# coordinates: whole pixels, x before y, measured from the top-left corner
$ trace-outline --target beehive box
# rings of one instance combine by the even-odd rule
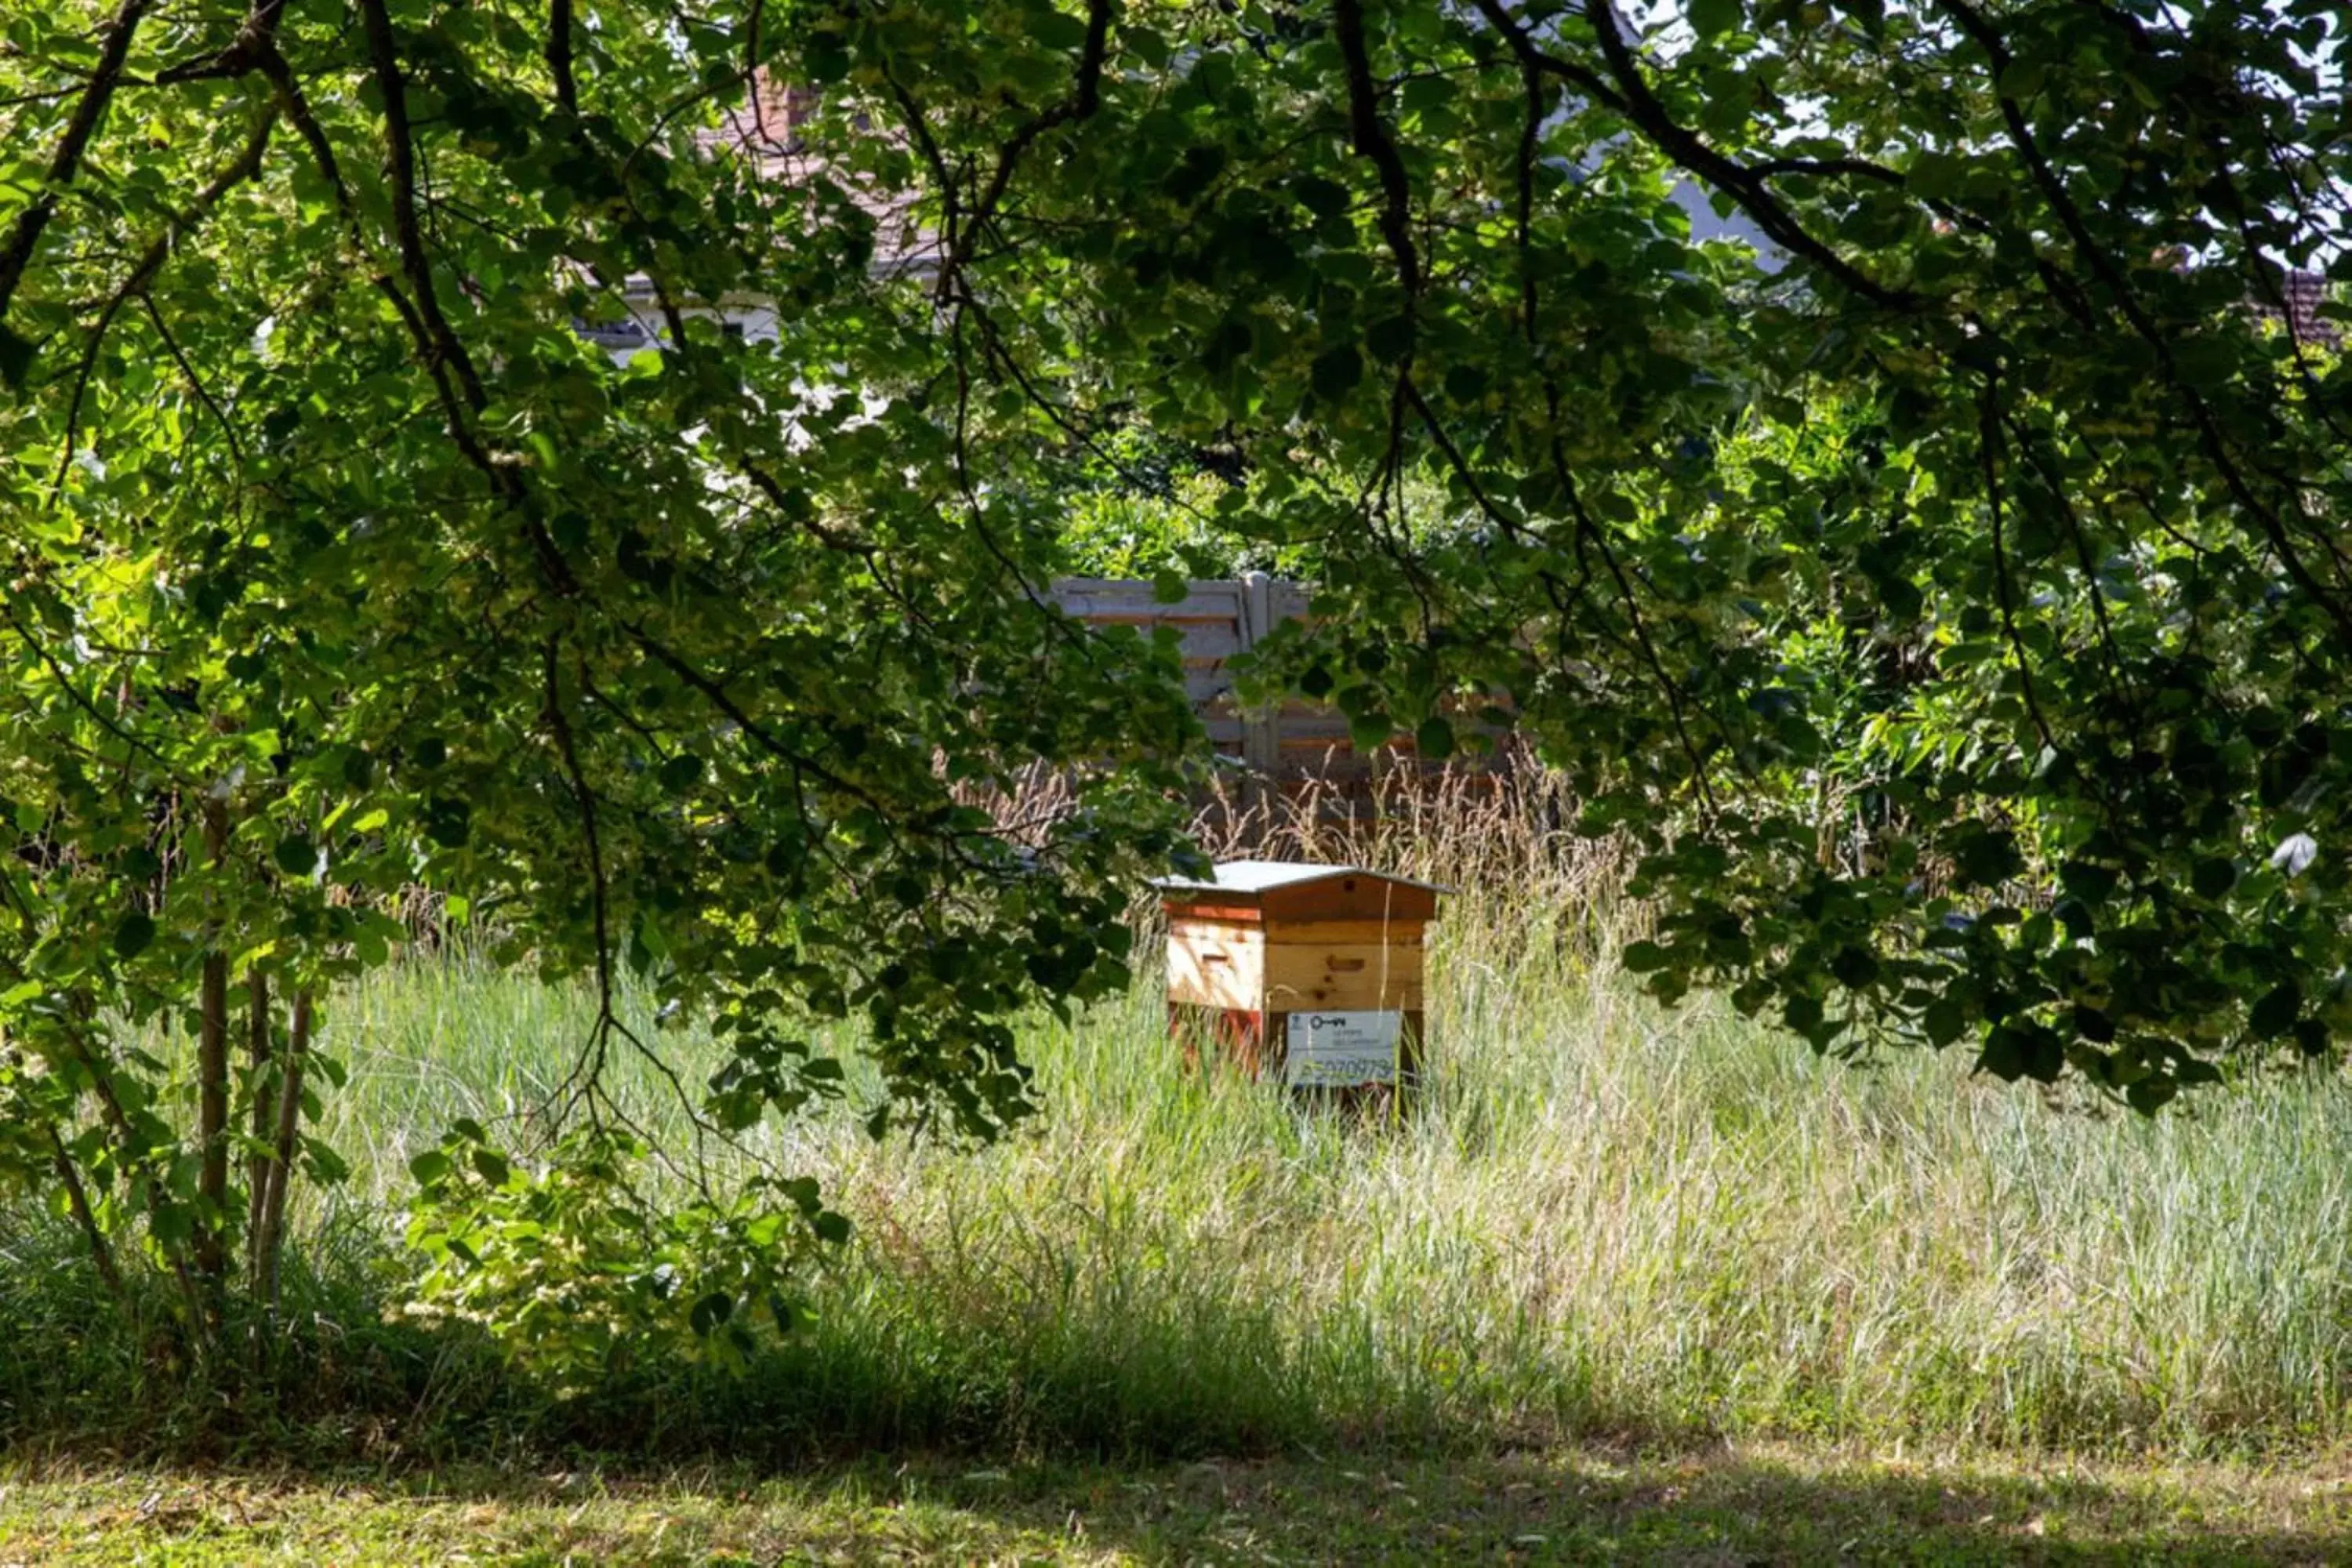
[[[1348,866],[1246,860],[1220,864],[1213,880],[1170,879],[1158,881],[1168,919],[1168,1001],[1171,1032],[1204,1015],[1210,1035],[1253,1076],[1274,1070],[1296,1089],[1352,1089],[1379,1083],[1410,1087],[1419,1075],[1424,1044],[1424,941],[1427,925],[1436,918],[1444,887]]]

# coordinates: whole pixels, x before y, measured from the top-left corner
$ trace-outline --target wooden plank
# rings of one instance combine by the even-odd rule
[[[1168,993],[1170,1001],[1205,1006],[1248,1011],[1260,1008],[1265,992],[1266,948],[1256,933],[1234,935],[1181,920],[1172,924],[1168,942]]]
[[[1425,921],[1437,917],[1437,895],[1430,889],[1396,883],[1382,878],[1368,876],[1351,879],[1334,879],[1269,890],[1262,897],[1261,905],[1270,924],[1298,921],[1365,920]]]
[[[1291,921],[1273,929],[1270,940],[1275,945],[1393,945],[1402,949],[1420,949],[1425,946],[1426,924],[1420,921],[1334,920],[1302,925]],[[1237,937],[1262,930],[1262,921],[1188,913],[1182,919],[1187,926],[1202,928],[1206,934]]]
[[[1213,580],[1189,582],[1186,597],[1168,605],[1158,601],[1150,582],[1067,579],[1055,583],[1053,596],[1066,613],[1083,619],[1239,621],[1243,591],[1236,582]]]
[[[1280,760],[1280,725],[1276,707],[1263,704],[1243,715],[1244,721],[1244,755],[1254,775],[1270,775],[1278,770]],[[1243,613],[1239,628],[1244,648],[1254,647],[1273,630],[1273,582],[1265,573],[1251,573],[1243,577]]]
[[[1265,949],[1263,994],[1265,1007],[1287,1011],[1420,1009],[1423,1005],[1423,974],[1421,951],[1372,944],[1273,944]]]
[[[1400,732],[1369,753],[1356,747],[1347,718],[1328,706],[1291,697],[1265,709],[1241,707],[1223,667],[1285,621],[1310,618],[1312,587],[1253,573],[1238,580],[1191,580],[1180,603],[1160,605],[1149,581],[1069,577],[1055,583],[1054,595],[1065,611],[1101,629],[1127,624],[1149,635],[1155,626],[1172,626],[1178,636],[1188,700],[1213,727],[1213,743],[1221,752],[1238,753],[1247,765],[1244,792],[1261,788],[1265,780],[1321,779],[1355,792],[1371,775],[1394,766],[1439,771],[1415,758],[1412,737]],[[1474,716],[1482,700],[1455,695],[1445,700],[1458,724],[1490,733]],[[1465,756],[1444,766],[1456,772],[1490,773],[1508,764],[1498,756]]]
[[[1247,896],[1223,893],[1178,895],[1163,899],[1163,908],[1172,926],[1192,920],[1206,920],[1215,922],[1236,922],[1254,925],[1262,923],[1262,911]]]
[[[1421,948],[1378,942],[1286,942],[1277,931],[1270,932],[1263,950],[1263,968],[1269,985],[1321,984],[1337,977],[1357,976],[1379,985],[1423,979],[1424,954]],[[1238,943],[1215,943],[1220,950],[1238,952]]]
[[[1352,749],[1352,728],[1348,719],[1336,715],[1286,711],[1279,716],[1282,746],[1286,749],[1336,744]]]
[[[1078,617],[1089,627],[1099,628],[1130,626],[1148,640],[1156,628],[1165,626],[1177,632],[1181,647],[1183,639],[1189,633],[1233,626],[1230,618],[1221,616],[1189,620],[1165,616],[1090,615]]]
[[[1055,580],[1053,588],[1056,597],[1101,595],[1137,598],[1148,603],[1153,595],[1154,584],[1140,579],[1070,576]],[[1188,580],[1188,591],[1197,593],[1218,593],[1239,595],[1239,584],[1234,579]]]
[[[1244,648],[1244,639],[1236,624],[1227,620],[1187,624],[1181,626],[1181,655],[1187,665],[1210,661],[1223,662],[1238,655]]]

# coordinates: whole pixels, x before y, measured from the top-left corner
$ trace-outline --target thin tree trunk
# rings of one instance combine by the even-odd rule
[[[284,1233],[284,1217],[301,1110],[302,1081],[312,1024],[312,995],[307,988],[296,992],[291,1005],[288,1043],[278,1095],[276,1137],[268,1173],[268,1193],[254,1241],[256,1279],[261,1300],[273,1313],[278,1304],[279,1267]]]
[[[227,955],[217,950],[205,953],[201,961],[197,1073],[199,1102],[199,1219],[195,1254],[198,1271],[216,1294],[224,1276],[228,1158],[227,1131],[229,1103]],[[226,808],[221,802],[207,799],[203,807],[204,834],[211,863],[216,869],[224,858],[227,833]]]
[[[265,973],[257,968],[249,976],[248,1054],[251,1075],[251,1147],[247,1161],[247,1214],[244,1233],[247,1252],[247,1288],[257,1289],[260,1282],[260,1261],[257,1245],[271,1163],[269,1145],[275,1124],[272,1084],[273,1047],[269,983]]]
[[[83,1232],[97,1271],[110,1296],[120,1302],[124,1299],[124,1286],[109,1243],[96,1221],[79,1172],[58,1132],[52,1127],[49,1133],[55,1167],[68,1194],[70,1211]]]
[[[138,1139],[121,1100],[113,1089],[105,1060],[86,1032],[95,1007],[87,994],[77,992],[69,1004],[77,1024],[68,1036],[90,1078],[104,1124],[114,1137],[121,1159],[152,1173],[154,1161],[139,1150]],[[193,1322],[201,1320],[202,1297],[184,1244],[160,1243],[191,1310]],[[146,1183],[148,1216],[152,1226],[163,1198],[161,1180]]]

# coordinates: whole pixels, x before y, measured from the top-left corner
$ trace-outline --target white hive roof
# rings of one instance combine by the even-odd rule
[[[1391,883],[1446,894],[1454,890],[1448,887],[1355,866],[1286,861],[1245,859],[1218,863],[1213,880],[1174,877],[1153,879],[1150,885],[1170,891],[1218,891],[1251,894],[1345,877],[1367,877]]]

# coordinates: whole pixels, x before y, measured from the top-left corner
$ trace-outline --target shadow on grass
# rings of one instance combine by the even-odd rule
[[[982,1468],[968,1460],[866,1461],[778,1479],[719,1468],[648,1475],[468,1470],[272,1477],[234,1472],[20,1477],[0,1492],[0,1562],[231,1563],[262,1560],[416,1565],[433,1562],[711,1563],[887,1561],[1094,1563],[1625,1562],[1705,1564],[1858,1563],[2330,1563],[2352,1560],[2352,1493],[2334,1479],[2224,1470],[1904,1465],[1825,1458],[1795,1449],[1636,1457],[1587,1449],[1517,1456],[1394,1459],[1356,1456],[1179,1465]]]

